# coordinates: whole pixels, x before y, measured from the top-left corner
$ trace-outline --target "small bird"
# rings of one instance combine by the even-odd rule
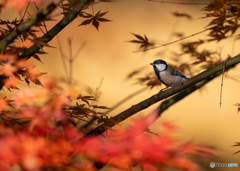
[[[154,70],[157,77],[162,83],[168,87],[171,86],[172,91],[174,90],[174,86],[177,84],[182,82],[188,79],[185,75],[171,67],[172,66],[168,66],[166,62],[163,60],[156,60],[152,63],[149,64],[153,65]],[[158,94],[160,95],[160,93],[165,89],[161,89]]]

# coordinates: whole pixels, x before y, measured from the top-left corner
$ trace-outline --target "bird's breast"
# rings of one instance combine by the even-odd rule
[[[159,72],[160,78],[162,80],[159,80],[163,82],[168,86],[172,86],[174,84],[178,84],[176,83],[182,82],[186,80],[187,79],[181,76],[173,75],[166,71],[161,71],[163,72]]]

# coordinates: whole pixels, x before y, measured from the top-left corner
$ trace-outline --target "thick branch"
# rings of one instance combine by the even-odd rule
[[[46,38],[48,39],[43,42],[47,42],[46,43],[50,41],[63,29],[72,21],[73,21],[78,14],[84,7],[86,5],[91,1],[89,0],[79,0],[78,2],[70,12],[63,17],[61,21],[60,21],[50,30],[43,36],[42,37],[43,39]],[[21,56],[19,56],[19,59],[25,58],[29,58],[41,48],[36,45],[34,45],[29,48],[25,50]]]
[[[174,88],[174,92],[170,89],[163,91],[160,95],[160,96],[157,94],[135,105],[134,105],[130,108],[111,118],[111,119],[115,121],[111,123],[109,121],[107,124],[105,123],[99,126],[93,130],[89,132],[86,136],[98,135],[104,132],[110,127],[112,127],[118,123],[124,120],[138,112],[149,107],[150,106],[161,100],[171,96],[189,87],[194,85],[202,80],[211,78],[211,79],[215,78],[218,74],[222,72],[223,68],[223,62],[201,73],[186,81],[183,85],[181,84],[175,86]],[[230,69],[231,68],[240,62],[240,55],[237,56],[226,61],[226,69]]]
[[[0,51],[2,54],[4,50],[9,43],[10,43],[17,37],[21,34],[29,29],[34,25],[40,21],[42,20],[56,8],[56,5],[53,3],[51,3],[48,7],[37,14],[33,16],[27,21],[23,23],[16,27],[16,29],[12,31],[3,38],[0,42]]]

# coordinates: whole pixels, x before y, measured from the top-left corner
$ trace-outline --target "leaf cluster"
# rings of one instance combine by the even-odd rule
[[[239,1],[225,0],[224,1],[218,0],[214,0],[212,1],[211,1],[209,5],[208,5],[201,10],[206,11],[207,11],[206,17],[214,17],[214,18],[208,25],[210,32],[208,35],[210,37],[207,41],[215,41],[215,40],[219,41],[224,39],[228,37],[228,33],[234,34],[239,27],[239,23],[238,25],[240,14],[240,5]]]
[[[193,144],[192,142],[183,143],[170,137],[178,129],[169,123],[162,124],[160,130],[163,130],[159,135],[153,134],[143,133],[147,126],[149,121],[145,119],[135,121],[132,125],[127,128],[109,130],[106,136],[83,137],[83,135],[77,128],[74,123],[73,115],[84,115],[88,111],[85,105],[81,104],[72,105],[71,96],[71,91],[63,91],[59,86],[55,80],[51,79],[43,85],[46,88],[40,87],[38,91],[34,91],[28,90],[17,93],[14,97],[18,107],[17,112],[11,113],[8,104],[12,103],[4,98],[0,99],[1,109],[1,119],[4,120],[4,124],[0,124],[0,145],[1,143],[0,155],[1,159],[0,164],[2,170],[8,170],[13,167],[17,167],[24,170],[34,170],[55,169],[60,168],[66,170],[70,169],[85,170],[96,169],[92,162],[100,162],[98,163],[106,164],[111,168],[129,169],[138,165],[144,169],[154,168],[155,169],[165,169],[172,168],[189,170],[193,168],[197,169],[201,167],[195,160],[203,157],[211,159],[216,151],[213,147]],[[38,107],[32,102],[39,100],[46,97],[50,97]],[[93,100],[95,99],[89,96],[80,96],[84,101]],[[33,160],[39,162],[28,163],[29,157]],[[15,120],[11,119],[11,114],[15,114]],[[13,124],[15,129],[11,129],[10,124]],[[69,114],[69,110],[75,111]],[[99,106],[93,106],[94,108],[98,107],[103,108]],[[210,161],[206,161],[207,166]]]

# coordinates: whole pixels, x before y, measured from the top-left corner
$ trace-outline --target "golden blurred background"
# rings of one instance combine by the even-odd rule
[[[152,2],[145,0],[116,0],[115,2],[105,3],[99,3],[93,6],[95,13],[101,10],[101,12],[110,11],[103,17],[114,21],[101,23],[98,31],[91,25],[77,27],[84,19],[78,18],[60,32],[58,36],[65,54],[69,55],[69,47],[66,39],[72,39],[72,49],[74,54],[81,45],[85,42],[87,43],[76,59],[73,64],[73,79],[79,82],[78,88],[84,95],[83,87],[90,86],[97,89],[103,77],[103,81],[100,89],[102,93],[100,100],[100,105],[111,107],[128,95],[143,87],[142,85],[134,84],[134,81],[126,81],[125,78],[130,72],[142,66],[147,66],[149,71],[154,72],[149,63],[159,58],[171,63],[171,52],[179,52],[179,46],[181,42],[145,52],[132,53],[134,50],[138,50],[138,45],[126,42],[135,38],[130,32],[142,35],[146,34],[148,38],[160,44],[178,39],[170,35],[174,32],[182,32],[187,36],[203,30],[212,18],[208,19],[197,19],[205,16],[204,12],[200,10],[205,6],[197,5],[189,5],[161,3]],[[234,143],[240,141],[240,128],[239,126],[240,116],[237,112],[237,107],[233,105],[240,101],[239,96],[240,92],[239,83],[224,76],[223,94],[222,99],[222,106],[219,108],[221,81],[221,77],[218,77],[201,89],[193,93],[164,112],[162,116],[151,126],[152,132],[157,132],[156,128],[159,123],[163,121],[169,121],[180,127],[180,138],[186,141],[190,140],[196,143],[202,143],[215,146],[221,150],[220,155],[225,163],[236,163],[240,164],[240,154],[233,155],[234,152],[240,150],[238,147],[231,147]],[[56,37],[48,44],[58,48],[43,48],[48,54],[40,56],[43,63],[38,62],[31,58],[43,72],[59,77],[66,77]],[[238,54],[238,42],[234,43],[230,37],[227,41],[209,43],[204,48],[210,49],[214,51],[221,49],[222,56],[225,57],[229,54],[234,56]],[[157,93],[160,88],[152,88],[136,96],[114,110],[109,114],[113,116]],[[12,19],[19,15],[12,10],[1,12],[1,18],[5,18]],[[173,16],[172,12],[177,12],[190,14],[194,19],[190,20],[183,18],[177,18]],[[239,80],[239,73],[240,65],[226,73],[231,76]],[[160,103],[158,103],[145,110],[138,113],[135,117],[147,115],[151,111],[157,107]],[[208,36],[206,32],[183,41],[197,40]],[[167,48],[168,50],[165,56],[158,56],[159,52]],[[56,22],[54,21],[47,24],[48,28],[54,26]],[[39,5],[43,7],[49,3],[45,1]],[[62,11],[58,9],[52,15],[58,14]],[[85,11],[91,13],[92,9],[90,8]],[[62,16],[54,18],[59,21]],[[33,5],[30,10],[35,11]]]

